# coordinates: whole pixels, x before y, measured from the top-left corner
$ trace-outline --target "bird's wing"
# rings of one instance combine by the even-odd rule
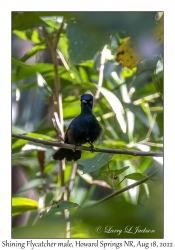
[[[69,143],[68,137],[68,133],[69,127],[66,132],[64,141],[65,143]]]
[[[72,143],[70,142],[71,140],[71,136],[74,125],[75,121],[76,123],[77,118],[78,117],[74,118],[68,127],[67,131],[66,132],[64,142],[70,144],[68,143]]]

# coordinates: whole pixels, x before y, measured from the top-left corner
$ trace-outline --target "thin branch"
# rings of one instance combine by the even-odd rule
[[[150,180],[151,177],[159,170],[161,169],[158,169],[151,174],[145,178],[130,185],[120,190],[114,192],[110,195],[107,196],[99,201],[98,201],[94,204],[91,205],[85,208],[91,208],[97,206],[106,201],[124,192],[129,190],[130,189],[135,187],[141,184],[146,182],[146,181]]]
[[[72,169],[72,171],[69,184],[67,194],[67,200],[70,200],[70,194],[73,188],[74,183],[76,175],[76,173],[78,165],[77,163],[74,163]]]
[[[45,28],[46,27],[42,27],[44,36],[45,36],[45,39],[47,43],[49,48],[51,49],[52,45],[52,40],[50,36],[48,34]]]
[[[62,132],[63,130],[63,118],[62,99],[61,84],[58,72],[58,68],[57,51],[57,46],[60,36],[61,33],[64,25],[64,21],[63,21],[59,30],[57,31],[55,39],[52,40],[45,28],[43,26],[43,32],[50,50],[51,52],[52,60],[54,68],[54,81],[55,91],[57,106],[58,117],[61,125],[62,127]]]
[[[70,221],[69,216],[70,218],[70,213],[69,209],[65,209],[64,211],[64,215],[66,220],[66,238],[70,238]],[[64,192],[64,200],[68,200],[68,192]]]
[[[57,112],[54,112],[55,122],[55,126],[58,132],[58,135],[63,142],[64,140],[64,133],[62,125],[59,120]],[[54,118],[53,119],[54,121]]]
[[[55,41],[54,40],[54,45],[53,49],[56,51],[60,36],[62,31],[63,31],[64,25],[64,18],[59,29],[56,34]]]
[[[51,51],[52,53],[52,57],[54,68],[55,75],[54,80],[55,90],[56,100],[57,104],[58,116],[60,123],[62,126],[62,132],[63,130],[63,113],[62,109],[63,111],[62,104],[62,96],[61,85],[59,76],[58,71],[58,63],[56,51]]]
[[[54,118],[52,118],[52,123],[54,127],[58,134],[58,136],[61,142],[62,140],[64,143],[64,138],[63,138],[61,133],[60,132],[59,128],[56,122],[56,119]],[[56,111],[55,113],[57,114]]]
[[[47,41],[51,52],[52,60],[54,68],[54,83],[56,100],[57,104],[56,109],[57,107],[58,116],[55,115],[55,121],[58,127],[58,138],[60,141],[60,137],[59,134],[61,134],[63,139],[64,135],[64,128],[63,130],[64,124],[63,117],[62,98],[62,94],[61,83],[60,78],[58,72],[58,66],[57,51],[57,47],[61,33],[63,29],[64,25],[64,18],[58,31],[57,31],[55,36],[53,40],[51,42],[50,37],[46,30],[43,28],[44,33],[46,40]],[[62,160],[60,163],[60,170],[61,186],[64,186],[65,184],[64,176],[65,164],[65,160]],[[67,227],[67,231],[66,233],[68,239],[70,236],[70,230],[69,232],[70,226],[70,222],[67,222],[66,227]],[[69,217],[69,212],[68,210],[64,212],[65,219]]]
[[[152,132],[153,128],[154,127],[157,115],[158,114],[154,114],[151,122],[150,127],[146,136],[145,139],[148,139],[150,136]]]
[[[93,151],[94,152],[110,153],[117,154],[121,154],[137,156],[148,156],[163,157],[163,152],[147,152],[139,151],[125,150],[121,150],[105,148],[94,148]],[[62,143],[60,142],[56,142],[39,139],[34,138],[19,134],[16,134],[12,133],[12,137],[20,139],[22,139],[45,145],[58,147],[70,149],[75,150],[75,145]],[[92,147],[78,146],[76,146],[76,150],[91,151],[92,153]]]
[[[62,97],[61,84],[58,72],[58,64],[57,55],[57,51],[56,51],[59,39],[64,26],[64,20],[63,20],[59,29],[56,34],[55,39],[51,39],[50,35],[48,33],[44,27],[43,28],[43,32],[51,52],[52,60],[54,68],[54,80],[55,92],[57,104],[58,119],[60,124],[60,129],[62,133],[62,136],[64,136],[63,123],[64,125],[63,118]],[[64,186],[64,177],[65,161],[61,161],[60,164],[60,172],[61,182],[61,186]]]
[[[160,94],[159,93],[155,93],[150,95],[149,95],[145,97],[143,97],[137,100],[133,101],[133,104],[136,105],[140,105],[143,101],[148,102],[154,100],[155,98],[159,98],[160,96]]]

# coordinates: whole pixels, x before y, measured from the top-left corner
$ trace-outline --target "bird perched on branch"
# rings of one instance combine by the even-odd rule
[[[89,94],[83,94],[81,97],[81,112],[70,124],[66,132],[65,138],[64,142],[68,144],[74,144],[75,146],[79,146],[86,143],[93,145],[92,143],[99,137],[102,131],[102,129],[96,118],[93,114],[92,112],[93,102],[93,96]],[[81,151],[79,150],[74,150],[64,148],[60,148],[58,151],[53,154],[53,159],[56,160],[63,160],[65,157],[67,161],[72,161],[72,160],[76,161],[81,158]]]

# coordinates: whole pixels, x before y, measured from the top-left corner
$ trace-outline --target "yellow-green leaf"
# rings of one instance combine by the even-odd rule
[[[12,216],[15,216],[22,213],[33,210],[36,210],[38,206],[38,202],[36,200],[32,200],[27,198],[19,197],[13,197],[12,200]]]
[[[26,64],[12,57],[12,64],[15,65],[23,67],[31,67],[31,65]]]

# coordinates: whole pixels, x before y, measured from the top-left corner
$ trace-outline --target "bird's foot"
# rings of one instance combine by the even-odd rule
[[[89,152],[93,153],[94,151],[94,147],[92,143],[91,142],[89,143],[91,146],[91,151]]]
[[[76,146],[75,144],[73,149],[72,149],[74,153],[76,150]]]

